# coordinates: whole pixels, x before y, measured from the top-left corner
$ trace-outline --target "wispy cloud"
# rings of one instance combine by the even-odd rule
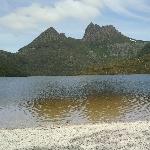
[[[124,15],[130,17],[139,19],[147,21],[150,21],[150,6],[147,5],[148,2],[145,0],[112,0],[114,1],[110,0],[102,0],[105,7],[109,7],[108,8],[116,13]],[[143,14],[144,13],[146,14]]]
[[[61,21],[67,18],[75,18],[83,20],[90,20],[95,17],[100,15],[104,9],[108,9],[111,10],[116,13],[125,15],[126,16],[143,20],[149,20],[150,14],[150,10],[148,5],[147,4],[147,0],[94,0],[62,0],[58,1],[58,0],[54,2],[54,5],[45,5],[41,3],[35,3],[35,0],[34,0],[32,4],[28,6],[16,8],[13,12],[8,13],[0,17],[0,28],[7,29],[14,31],[24,31],[27,29],[35,29],[42,25],[50,25],[57,22]]]
[[[38,27],[39,24],[51,24],[62,20],[66,18],[72,18],[85,19],[89,19],[96,16],[100,14],[99,8],[100,6],[98,2],[100,2],[97,0],[93,1],[89,0],[85,1],[85,0],[80,1],[70,0],[64,0],[62,1],[56,2],[54,6],[45,6],[41,4],[37,3],[34,3],[30,6],[26,7],[22,7],[17,9],[13,12],[2,17],[0,17],[0,26],[2,27],[20,31],[26,29],[30,29]]]
[[[83,30],[87,23],[94,20],[96,22],[100,24],[112,24],[116,26],[122,32],[126,35],[138,39],[149,40],[150,38],[149,34],[147,34],[150,30],[149,26],[150,20],[150,0],[0,0],[1,4],[0,13],[0,49],[4,49],[12,51],[17,51],[21,47],[27,44],[31,41],[46,28],[50,26],[55,26],[61,32],[66,32],[70,37],[70,32],[73,37],[78,37],[78,38],[83,36]]]

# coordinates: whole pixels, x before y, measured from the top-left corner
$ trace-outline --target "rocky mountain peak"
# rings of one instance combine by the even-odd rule
[[[43,43],[47,43],[51,41],[63,40],[67,38],[66,37],[64,33],[60,33],[56,31],[53,27],[51,27],[49,28],[39,35],[32,43],[36,43],[34,42],[38,43],[37,42]]]
[[[94,24],[91,22],[87,27],[85,31],[84,38],[83,36],[83,41],[93,42],[98,41],[105,41],[118,40],[120,38],[124,41],[123,39],[127,39],[127,37],[126,37],[119,32],[113,25],[109,25],[103,26],[102,27],[96,24]]]
[[[92,21],[87,27],[87,29],[90,29],[95,27],[95,25]]]
[[[60,34],[52,27],[49,28],[42,33],[53,34]]]
[[[95,24],[94,24],[91,22],[87,27],[85,31],[85,33],[89,33],[98,32],[96,31],[100,30],[101,27],[99,25]]]

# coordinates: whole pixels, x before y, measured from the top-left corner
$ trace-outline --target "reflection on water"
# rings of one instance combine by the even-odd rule
[[[68,123],[72,124],[89,123],[96,123],[100,121],[108,121],[106,122],[115,121],[132,121],[136,120],[135,118],[139,119],[141,116],[146,118],[150,117],[143,111],[147,111],[149,116],[150,112],[150,108],[149,106],[143,110],[142,111],[142,106],[146,107],[148,103],[144,98],[142,102],[140,99],[131,97],[129,96],[117,95],[113,95],[109,94],[111,95],[103,95],[91,96],[85,99],[76,100],[70,99],[59,99],[55,100],[47,99],[39,99],[25,104],[24,106],[31,114],[37,118],[37,121],[44,122],[48,121],[52,123]]]
[[[89,119],[93,122],[97,122],[99,120],[104,120],[106,121],[113,120],[111,121],[115,120],[119,119],[119,118],[124,112],[127,109],[128,105],[126,99],[126,97],[115,95],[108,95],[110,96],[93,97],[89,99],[88,100],[86,106],[86,114]]]
[[[39,119],[47,120],[50,119],[48,120],[56,121],[58,119],[63,119],[67,116],[70,115],[69,113],[74,110],[78,108],[76,107],[79,107],[81,103],[80,102],[66,99],[67,100],[53,100],[45,99],[47,100],[42,100],[36,101],[31,105],[27,106],[27,109],[32,112],[30,113],[37,114]]]
[[[41,77],[19,78],[0,78],[0,127],[21,127],[41,125],[46,123],[55,124],[67,124],[65,123],[73,124],[90,123],[118,121],[127,121],[146,120],[150,120],[150,75],[133,75],[131,76],[89,76],[67,77]]]

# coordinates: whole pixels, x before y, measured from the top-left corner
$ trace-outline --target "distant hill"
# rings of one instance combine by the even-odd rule
[[[20,49],[17,53],[13,54],[4,51],[0,51],[0,76],[17,76],[56,75],[70,75],[93,74],[118,74],[141,73],[150,73],[150,43],[148,42],[132,39],[124,35],[120,32],[112,25],[104,26],[100,27],[100,26],[96,24],[90,23],[87,27],[84,35],[82,39],[77,39],[71,38],[66,37],[64,33],[59,33],[52,27],[51,27],[42,33],[34,40],[26,46]]]

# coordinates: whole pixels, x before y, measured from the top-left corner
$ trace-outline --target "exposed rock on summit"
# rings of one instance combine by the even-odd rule
[[[33,42],[38,42],[36,41],[41,42],[45,42],[57,40],[61,40],[66,38],[65,34],[61,33],[59,33],[52,27],[49,28],[38,36]]]
[[[114,26],[110,25],[100,27],[100,26],[96,24],[90,23],[86,29],[85,32],[83,39],[83,41],[94,42],[103,42],[105,41],[110,42],[114,42],[116,41],[117,43],[117,40],[124,42],[129,40],[129,38],[121,34]]]

